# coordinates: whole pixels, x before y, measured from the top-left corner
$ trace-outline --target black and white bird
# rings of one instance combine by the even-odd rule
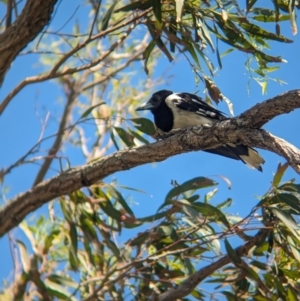
[[[162,90],[153,94],[149,101],[136,109],[136,111],[146,110],[150,110],[154,116],[154,121],[157,128],[163,132],[168,132],[174,129],[191,127],[206,124],[213,124],[218,121],[226,119],[222,112],[207,104],[203,99],[196,95],[188,93],[177,93],[167,90]],[[240,160],[251,167],[263,171],[261,166],[265,161],[256,150],[241,144],[239,146],[229,143],[214,149],[204,150],[207,152],[224,156],[236,160]]]

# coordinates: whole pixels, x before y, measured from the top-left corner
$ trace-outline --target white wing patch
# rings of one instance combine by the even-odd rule
[[[199,110],[199,112],[195,112],[191,114],[191,112],[187,111],[177,108],[176,104],[178,104],[182,102],[182,98],[177,95],[176,93],[169,95],[165,100],[165,101],[169,108],[173,111],[174,121],[173,128],[184,128],[189,127],[206,124],[213,124],[217,121],[211,119],[208,117],[204,117],[203,114],[212,116],[212,117],[216,114],[210,111],[208,115],[205,110]],[[198,103],[197,101],[193,99],[193,101],[197,102]]]

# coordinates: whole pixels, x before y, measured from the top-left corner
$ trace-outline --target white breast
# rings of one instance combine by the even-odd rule
[[[173,111],[174,121],[173,127],[174,129],[179,128],[184,128],[189,127],[206,124],[214,124],[216,121],[210,118],[207,118],[196,113],[183,110],[176,107],[176,102],[177,98],[179,103],[183,100],[180,97],[175,94],[173,94],[168,97],[165,100],[169,108]]]

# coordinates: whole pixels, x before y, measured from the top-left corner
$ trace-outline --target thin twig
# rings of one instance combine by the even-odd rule
[[[102,0],[99,0],[98,3],[95,13],[95,14],[92,24],[89,35],[89,39],[91,39],[94,29],[94,27],[96,23],[97,19],[101,4]]]
[[[138,20],[147,14],[150,10],[150,8],[132,19],[128,20],[123,23],[112,27],[100,33],[93,36],[82,43],[79,44],[74,48],[67,53],[59,60],[49,72],[36,76],[29,77],[25,79],[16,86],[4,99],[0,105],[0,115],[2,114],[7,106],[14,97],[25,87],[30,84],[41,82],[51,79],[57,78],[62,76],[76,73],[90,68],[98,64],[103,60],[120,45],[123,41],[135,27],[139,22]],[[69,58],[83,48],[88,44],[93,41],[100,38],[105,36],[110,33],[129,24],[132,24],[127,31],[106,51],[97,59],[88,64],[79,67],[73,68],[67,68],[60,72],[58,70],[67,60]]]

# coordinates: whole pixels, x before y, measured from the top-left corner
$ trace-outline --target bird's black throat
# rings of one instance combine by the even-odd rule
[[[156,125],[158,129],[162,130],[164,132],[168,132],[172,130],[174,122],[174,118],[173,114],[171,110],[167,105],[164,100],[161,103],[161,105],[157,107],[152,109],[151,111],[154,116],[155,125]]]

